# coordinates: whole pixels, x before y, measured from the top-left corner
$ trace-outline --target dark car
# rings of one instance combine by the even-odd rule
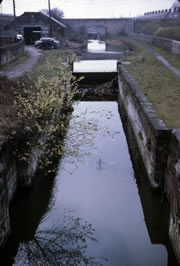
[[[43,38],[39,38],[41,39],[35,42],[35,47],[39,49],[56,49],[60,47],[60,42],[56,40],[53,38],[45,37],[41,37]]]

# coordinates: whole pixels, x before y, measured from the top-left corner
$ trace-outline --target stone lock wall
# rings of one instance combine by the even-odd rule
[[[31,149],[30,158],[25,162],[20,162],[15,151],[14,151],[17,144],[22,146],[22,139],[16,139],[17,143],[13,145],[12,140],[0,140],[0,253],[1,253],[9,235],[11,231],[10,222],[9,210],[10,202],[12,201],[15,194],[19,188],[25,189],[31,186],[35,176],[35,173],[37,169],[40,158],[42,158],[44,150],[38,145]],[[73,108],[66,108],[66,94],[64,97],[64,105],[57,113],[57,117],[61,116],[66,115],[70,112],[72,112]],[[39,141],[47,144],[49,140],[46,133],[40,137]],[[55,118],[53,116],[52,120],[53,122]],[[67,119],[66,123],[70,122]],[[14,146],[14,150],[13,151],[12,146]]]
[[[165,172],[165,189],[170,205],[171,212],[170,216],[170,220],[169,235],[174,249],[180,261],[180,129],[174,129],[172,132],[172,137],[169,144],[169,151],[168,155],[167,166]]]
[[[119,93],[126,110],[138,144],[144,163],[151,184],[153,188],[162,187],[163,181],[164,170],[163,169],[164,159],[167,153],[167,146],[169,135],[169,130],[165,126],[162,121],[157,118],[155,113],[150,104],[146,99],[143,93],[139,90],[137,82],[133,80],[123,66],[119,66],[119,82]]]
[[[160,119],[157,118],[155,113],[150,104],[146,99],[142,92],[139,90],[137,82],[131,78],[125,68],[121,65],[118,65],[118,72],[119,97],[125,108],[127,115],[135,136],[144,164],[147,173],[151,184],[155,188],[160,187],[165,191],[169,202],[170,209],[169,235],[172,245],[179,264],[180,262],[180,129],[168,130]]]
[[[6,241],[11,229],[10,226],[9,205],[15,193],[17,186],[17,179],[16,164],[11,152],[7,147],[5,142],[1,142],[0,145],[0,247],[3,246]]]
[[[33,176],[37,167],[38,160],[37,155],[38,152],[37,149],[34,150],[28,164],[19,165],[13,152],[10,145],[5,141],[1,141],[0,144],[0,252],[1,252],[6,241],[11,231],[10,219],[9,212],[9,208],[10,204],[13,199],[18,187],[29,187],[33,180]]]

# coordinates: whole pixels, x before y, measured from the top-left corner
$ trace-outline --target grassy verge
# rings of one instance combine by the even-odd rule
[[[176,54],[174,54],[171,52],[162,48],[157,47],[150,43],[144,42],[138,40],[138,42],[146,45],[156,51],[161,55],[172,65],[178,69],[180,69],[180,55]]]
[[[152,104],[159,118],[163,120],[165,124],[168,128],[180,128],[180,78],[177,77],[163,66],[159,61],[144,48],[137,46],[136,47],[134,54],[123,59],[123,61],[129,61],[132,63],[126,67],[129,73],[138,81],[140,88],[144,93],[147,98]]]
[[[1,66],[1,71],[9,71],[13,69],[16,65],[21,64],[25,62],[29,59],[30,56],[28,52],[25,51],[24,54],[18,57],[11,62],[3,66]]]
[[[28,76],[32,77],[34,81],[38,79],[39,76],[43,75],[47,78],[57,74],[59,71],[58,66],[59,68],[60,64],[64,62],[64,63],[67,62],[67,55],[68,57],[71,53],[72,55],[72,51],[68,49],[61,49],[57,50],[45,50],[43,51],[43,55],[40,59],[40,62],[34,66],[31,72],[22,76],[21,79],[27,78],[25,77]]]

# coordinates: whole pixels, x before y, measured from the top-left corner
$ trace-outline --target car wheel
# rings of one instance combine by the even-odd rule
[[[36,48],[39,49],[40,49],[40,45],[36,45]]]
[[[51,45],[51,49],[55,49],[55,46],[53,45]]]

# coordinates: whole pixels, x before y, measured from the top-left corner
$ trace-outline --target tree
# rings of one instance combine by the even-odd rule
[[[59,21],[64,17],[64,12],[58,8],[55,8],[51,9],[51,16],[54,18]],[[49,10],[48,9],[44,9],[40,11],[44,13],[48,15],[49,15]]]

